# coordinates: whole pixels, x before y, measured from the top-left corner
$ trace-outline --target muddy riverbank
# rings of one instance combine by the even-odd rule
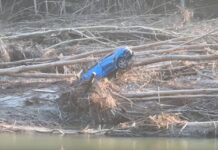
[[[114,16],[102,14],[79,15],[55,17],[48,17],[44,19],[10,22],[1,22],[0,59],[0,132],[26,132],[68,134],[91,134],[115,136],[157,136],[188,137],[217,137],[217,121],[218,117],[217,106],[218,77],[217,72],[217,36],[218,32],[217,27],[218,21],[215,17],[199,19],[192,16],[188,9],[182,12],[180,8],[176,8],[164,14],[151,13],[142,15],[124,16]],[[113,76],[99,80],[95,79],[91,82],[79,82],[78,76],[80,72],[95,64],[98,59],[121,46],[129,46],[135,53],[133,61],[128,69],[119,71]]]

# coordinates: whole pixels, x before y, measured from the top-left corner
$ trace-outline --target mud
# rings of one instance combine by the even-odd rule
[[[193,18],[184,22],[185,17],[180,11],[176,11],[169,14],[150,14],[134,16],[110,16],[92,14],[90,15],[79,15],[60,17],[51,17],[51,18],[12,23],[2,23],[1,28],[2,39],[0,52],[1,71],[5,69],[15,69],[19,67],[50,63],[80,58],[86,59],[93,58],[98,59],[106,54],[104,52],[119,46],[128,45],[135,47],[139,45],[147,45],[142,48],[135,48],[136,53],[132,67],[120,72],[109,78],[90,82],[81,82],[78,80],[79,72],[93,65],[96,61],[77,63],[70,65],[54,66],[47,68],[25,71],[30,74],[23,77],[22,71],[10,74],[3,74],[0,78],[0,119],[2,123],[13,125],[37,126],[50,128],[67,129],[75,129],[104,128],[111,129],[108,135],[147,136],[206,136],[216,131],[209,121],[213,120],[216,126],[217,115],[217,97],[216,93],[217,87],[217,71],[216,60],[203,62],[191,62],[182,60],[162,62],[137,67],[133,65],[151,58],[168,55],[176,55],[195,56],[216,54],[217,32],[209,33],[218,23],[217,19],[207,20],[196,20]],[[157,92],[167,91],[169,93],[178,90],[193,90],[202,88],[209,91],[213,88],[211,92],[193,94],[161,95]],[[164,50],[170,50],[179,46],[201,45],[206,43],[207,45],[199,48],[179,49],[169,52],[164,52]],[[31,77],[31,73],[36,75],[40,73],[48,73],[45,75],[56,75],[56,78],[36,77]],[[144,92],[146,96],[142,97],[128,97],[128,94],[138,94]],[[54,47],[55,45],[72,40],[76,40],[72,42]],[[149,92],[156,92],[156,95],[149,96]],[[57,75],[73,75],[67,78]],[[199,133],[199,129],[206,128],[204,132]],[[24,63],[18,61],[32,59]],[[87,41],[83,37],[92,39]],[[193,132],[190,129],[197,127]],[[33,60],[39,57],[39,61]],[[158,41],[163,43],[158,45]],[[195,121],[200,123],[195,125]],[[149,46],[154,43],[157,45]],[[21,77],[14,76],[19,74]]]
[[[60,92],[64,89],[66,85],[63,85],[63,83],[59,83],[55,84],[41,85],[34,86],[28,85],[30,86],[8,87],[5,89],[0,89],[0,100],[1,106],[0,104],[1,109],[0,114],[1,114],[1,118],[3,122],[11,123],[23,125],[33,125],[51,127],[56,127],[61,125],[61,124],[65,125],[62,121],[61,115],[58,106],[57,102],[60,97]]]

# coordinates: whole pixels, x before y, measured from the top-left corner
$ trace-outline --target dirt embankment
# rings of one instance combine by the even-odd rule
[[[107,17],[103,15],[87,15],[74,16],[70,18],[60,17],[45,20],[11,23],[6,26],[2,25],[0,45],[0,107],[1,121],[0,126],[2,132],[25,131],[32,131],[43,133],[76,134],[84,133],[101,134],[120,136],[192,136],[201,137],[217,135],[217,94],[218,89],[217,78],[217,37],[218,31],[216,27],[218,23],[217,19],[197,21],[191,17],[187,19],[187,14],[184,10],[179,10],[165,15],[157,14],[150,14],[128,17]],[[116,76],[108,79],[94,80],[90,82],[77,82],[79,72],[91,66],[101,57],[110,52],[116,47],[129,45],[135,53],[134,60],[130,68],[118,72]]]

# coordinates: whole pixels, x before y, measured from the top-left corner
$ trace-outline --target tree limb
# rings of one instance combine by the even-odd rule
[[[149,58],[143,61],[135,63],[133,66],[136,67],[146,65],[162,62],[171,61],[193,61],[197,62],[204,61],[213,61],[218,59],[218,55],[203,55],[195,56],[179,55],[167,55],[163,56],[158,56],[153,58]]]
[[[86,58],[82,59],[73,60],[63,61],[59,61],[48,63],[34,65],[24,66],[13,67],[4,69],[0,69],[0,75],[4,75],[13,74],[21,72],[29,71],[34,70],[46,68],[57,66],[71,65],[79,63],[83,63],[93,61],[97,59],[94,58]]]

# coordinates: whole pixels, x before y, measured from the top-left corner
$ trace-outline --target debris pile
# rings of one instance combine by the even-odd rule
[[[90,101],[91,103],[95,105],[95,104],[100,106],[99,107],[102,109],[111,109],[117,106],[117,102],[113,97],[111,93],[111,90],[114,89],[114,88],[108,79],[102,79],[101,81],[97,82],[96,81],[92,87],[89,92],[90,92],[90,97],[89,95]]]
[[[91,124],[99,125],[108,124],[115,126],[113,131],[110,130],[110,135],[125,135],[125,134],[137,136],[185,136],[192,135],[196,136],[200,135],[207,136],[212,132],[217,124],[218,116],[217,108],[218,110],[217,96],[218,89],[217,78],[218,80],[217,69],[218,30],[216,27],[218,23],[217,19],[209,20],[203,20],[199,22],[192,20],[189,23],[179,26],[183,20],[178,11],[171,14],[172,15],[161,16],[157,14],[149,14],[135,17],[117,18],[103,18],[106,16],[97,16],[95,21],[90,20],[90,24],[81,21],[73,27],[69,26],[63,27],[57,22],[65,18],[58,18],[51,21],[57,26],[52,27],[36,28],[37,22],[30,22],[27,27],[22,23],[17,23],[17,28],[33,28],[34,30],[26,32],[22,31],[6,34],[7,32],[1,37],[0,46],[0,93],[4,93],[0,98],[8,94],[5,89],[15,90],[16,87],[22,88],[27,86],[31,89],[36,85],[47,84],[48,88],[53,84],[57,85],[61,83],[65,83],[66,87],[57,92],[60,96],[55,104],[59,114],[59,123],[70,123],[72,125],[76,121],[84,125]],[[128,70],[118,72],[116,77],[105,79],[82,82],[78,79],[79,73],[93,65],[98,59],[114,50],[115,47],[123,46],[127,45],[135,52],[134,61]],[[45,24],[50,20],[43,20],[38,22],[38,26]],[[71,18],[70,22],[75,22],[75,18]],[[34,104],[27,107],[34,109]],[[202,127],[204,127],[204,131],[199,132]],[[195,127],[195,131],[190,129]],[[173,23],[169,20],[175,20]]]
[[[169,126],[173,124],[183,124],[183,125],[187,122],[185,121],[181,119],[180,119],[178,115],[174,114],[160,113],[162,114],[151,116],[149,116],[149,117],[151,124],[152,124],[158,128],[160,129],[161,128],[167,128],[167,130]]]

